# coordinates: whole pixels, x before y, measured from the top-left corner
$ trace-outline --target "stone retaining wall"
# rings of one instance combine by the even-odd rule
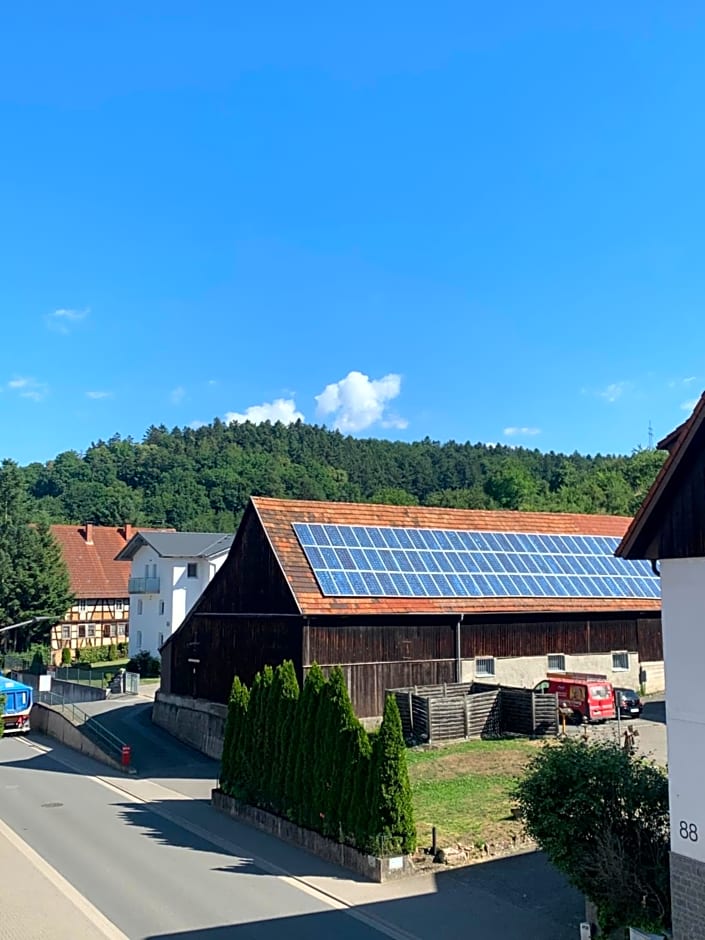
[[[156,693],[151,720],[173,736],[210,757],[219,761],[222,755],[227,706],[205,700],[182,697],[160,691]]]
[[[290,821],[227,796],[218,789],[213,789],[211,800],[214,809],[299,847],[327,861],[348,869],[374,882],[379,883],[404,878],[416,872],[413,863],[409,856],[382,858],[362,853],[351,847],[333,841],[315,832],[298,826]]]

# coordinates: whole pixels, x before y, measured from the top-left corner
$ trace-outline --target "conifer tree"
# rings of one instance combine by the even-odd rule
[[[260,768],[260,759],[261,753],[258,745],[259,715],[262,704],[262,673],[257,673],[253,680],[249,698],[249,706],[247,712],[241,747],[243,758],[243,799],[247,802],[255,804]]]
[[[416,845],[416,833],[406,759],[406,749],[398,706],[394,695],[388,695],[385,702],[383,722],[374,742],[372,763],[370,840],[377,855],[404,854],[412,852]]]
[[[321,822],[321,832],[334,839],[340,839],[342,791],[348,757],[347,750],[349,745],[348,732],[352,730],[357,722],[350,700],[342,669],[338,665],[331,671],[324,695],[323,714],[320,722],[322,741],[325,742],[319,753],[315,795]]]
[[[299,825],[314,829],[314,818],[316,812],[313,806],[313,793],[317,756],[320,745],[320,729],[318,724],[319,712],[326,680],[320,667],[315,661],[308,672],[298,707],[300,718],[298,741],[292,744],[292,753],[296,747],[292,789],[292,806],[295,820]]]
[[[233,727],[230,740],[228,765],[230,794],[242,799],[246,792],[248,764],[243,746],[247,727],[247,715],[249,704],[249,689],[236,677],[233,684],[228,716],[233,715]]]
[[[267,664],[261,672],[260,703],[257,718],[257,731],[253,744],[256,751],[257,775],[255,792],[258,805],[264,808],[269,808],[269,785],[271,777],[274,733],[274,717],[272,711],[274,672],[272,666]]]
[[[230,793],[231,785],[231,774],[232,742],[235,730],[236,716],[234,706],[233,708],[236,691],[236,683],[240,682],[236,675],[233,680],[229,698],[227,715],[225,726],[219,781],[221,789],[226,793]]]
[[[274,756],[271,787],[274,805],[278,812],[286,813],[290,808],[288,800],[288,784],[289,754],[292,742],[292,732],[295,721],[299,696],[299,687],[294,666],[290,660],[286,660],[276,669],[279,693],[275,727]]]

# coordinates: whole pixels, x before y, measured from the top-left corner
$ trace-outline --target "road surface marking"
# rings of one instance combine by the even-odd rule
[[[0,820],[0,834],[44,876],[99,931],[101,935],[109,940],[130,940],[127,936],[120,930],[52,866],[7,825],[4,821]]]
[[[247,859],[262,870],[278,878],[288,885],[316,899],[333,909],[346,913],[353,918],[393,940],[422,940],[418,936],[388,923],[374,915],[358,911],[354,905],[340,899],[320,888],[315,887],[302,878],[266,860],[245,851],[235,843],[220,837],[203,828],[164,810],[151,801],[138,796],[131,790],[101,776],[84,774],[79,767],[62,757],[57,756],[53,749],[26,739],[22,740],[26,745],[48,755],[59,763],[81,773],[84,778],[93,780],[122,797],[126,795],[136,802],[149,806],[150,811],[209,843],[225,852]],[[151,785],[163,790],[167,789],[151,780],[147,780]],[[182,795],[184,800],[191,801],[190,797]],[[167,790],[171,798],[175,791]],[[133,780],[133,786],[141,781]]]

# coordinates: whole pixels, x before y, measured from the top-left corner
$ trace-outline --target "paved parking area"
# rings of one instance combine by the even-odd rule
[[[664,767],[667,761],[667,733],[665,697],[662,693],[644,698],[644,709],[640,718],[621,718],[620,722],[610,721],[603,725],[589,725],[585,727],[569,726],[568,733],[573,735],[587,734],[590,739],[610,740],[620,740],[620,724],[622,736],[629,726],[637,733],[637,753],[650,758]]]

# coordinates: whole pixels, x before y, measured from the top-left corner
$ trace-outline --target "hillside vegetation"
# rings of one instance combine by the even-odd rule
[[[151,426],[141,442],[119,436],[92,444],[83,455],[69,450],[44,464],[36,463],[20,468],[33,518],[49,522],[166,525],[182,530],[234,531],[250,495],[471,508],[541,510],[631,515],[636,511],[666,455],[654,450],[639,450],[628,456],[583,456],[479,444],[440,443],[427,439],[412,443],[355,438],[307,424],[228,424],[218,421],[197,430]]]

